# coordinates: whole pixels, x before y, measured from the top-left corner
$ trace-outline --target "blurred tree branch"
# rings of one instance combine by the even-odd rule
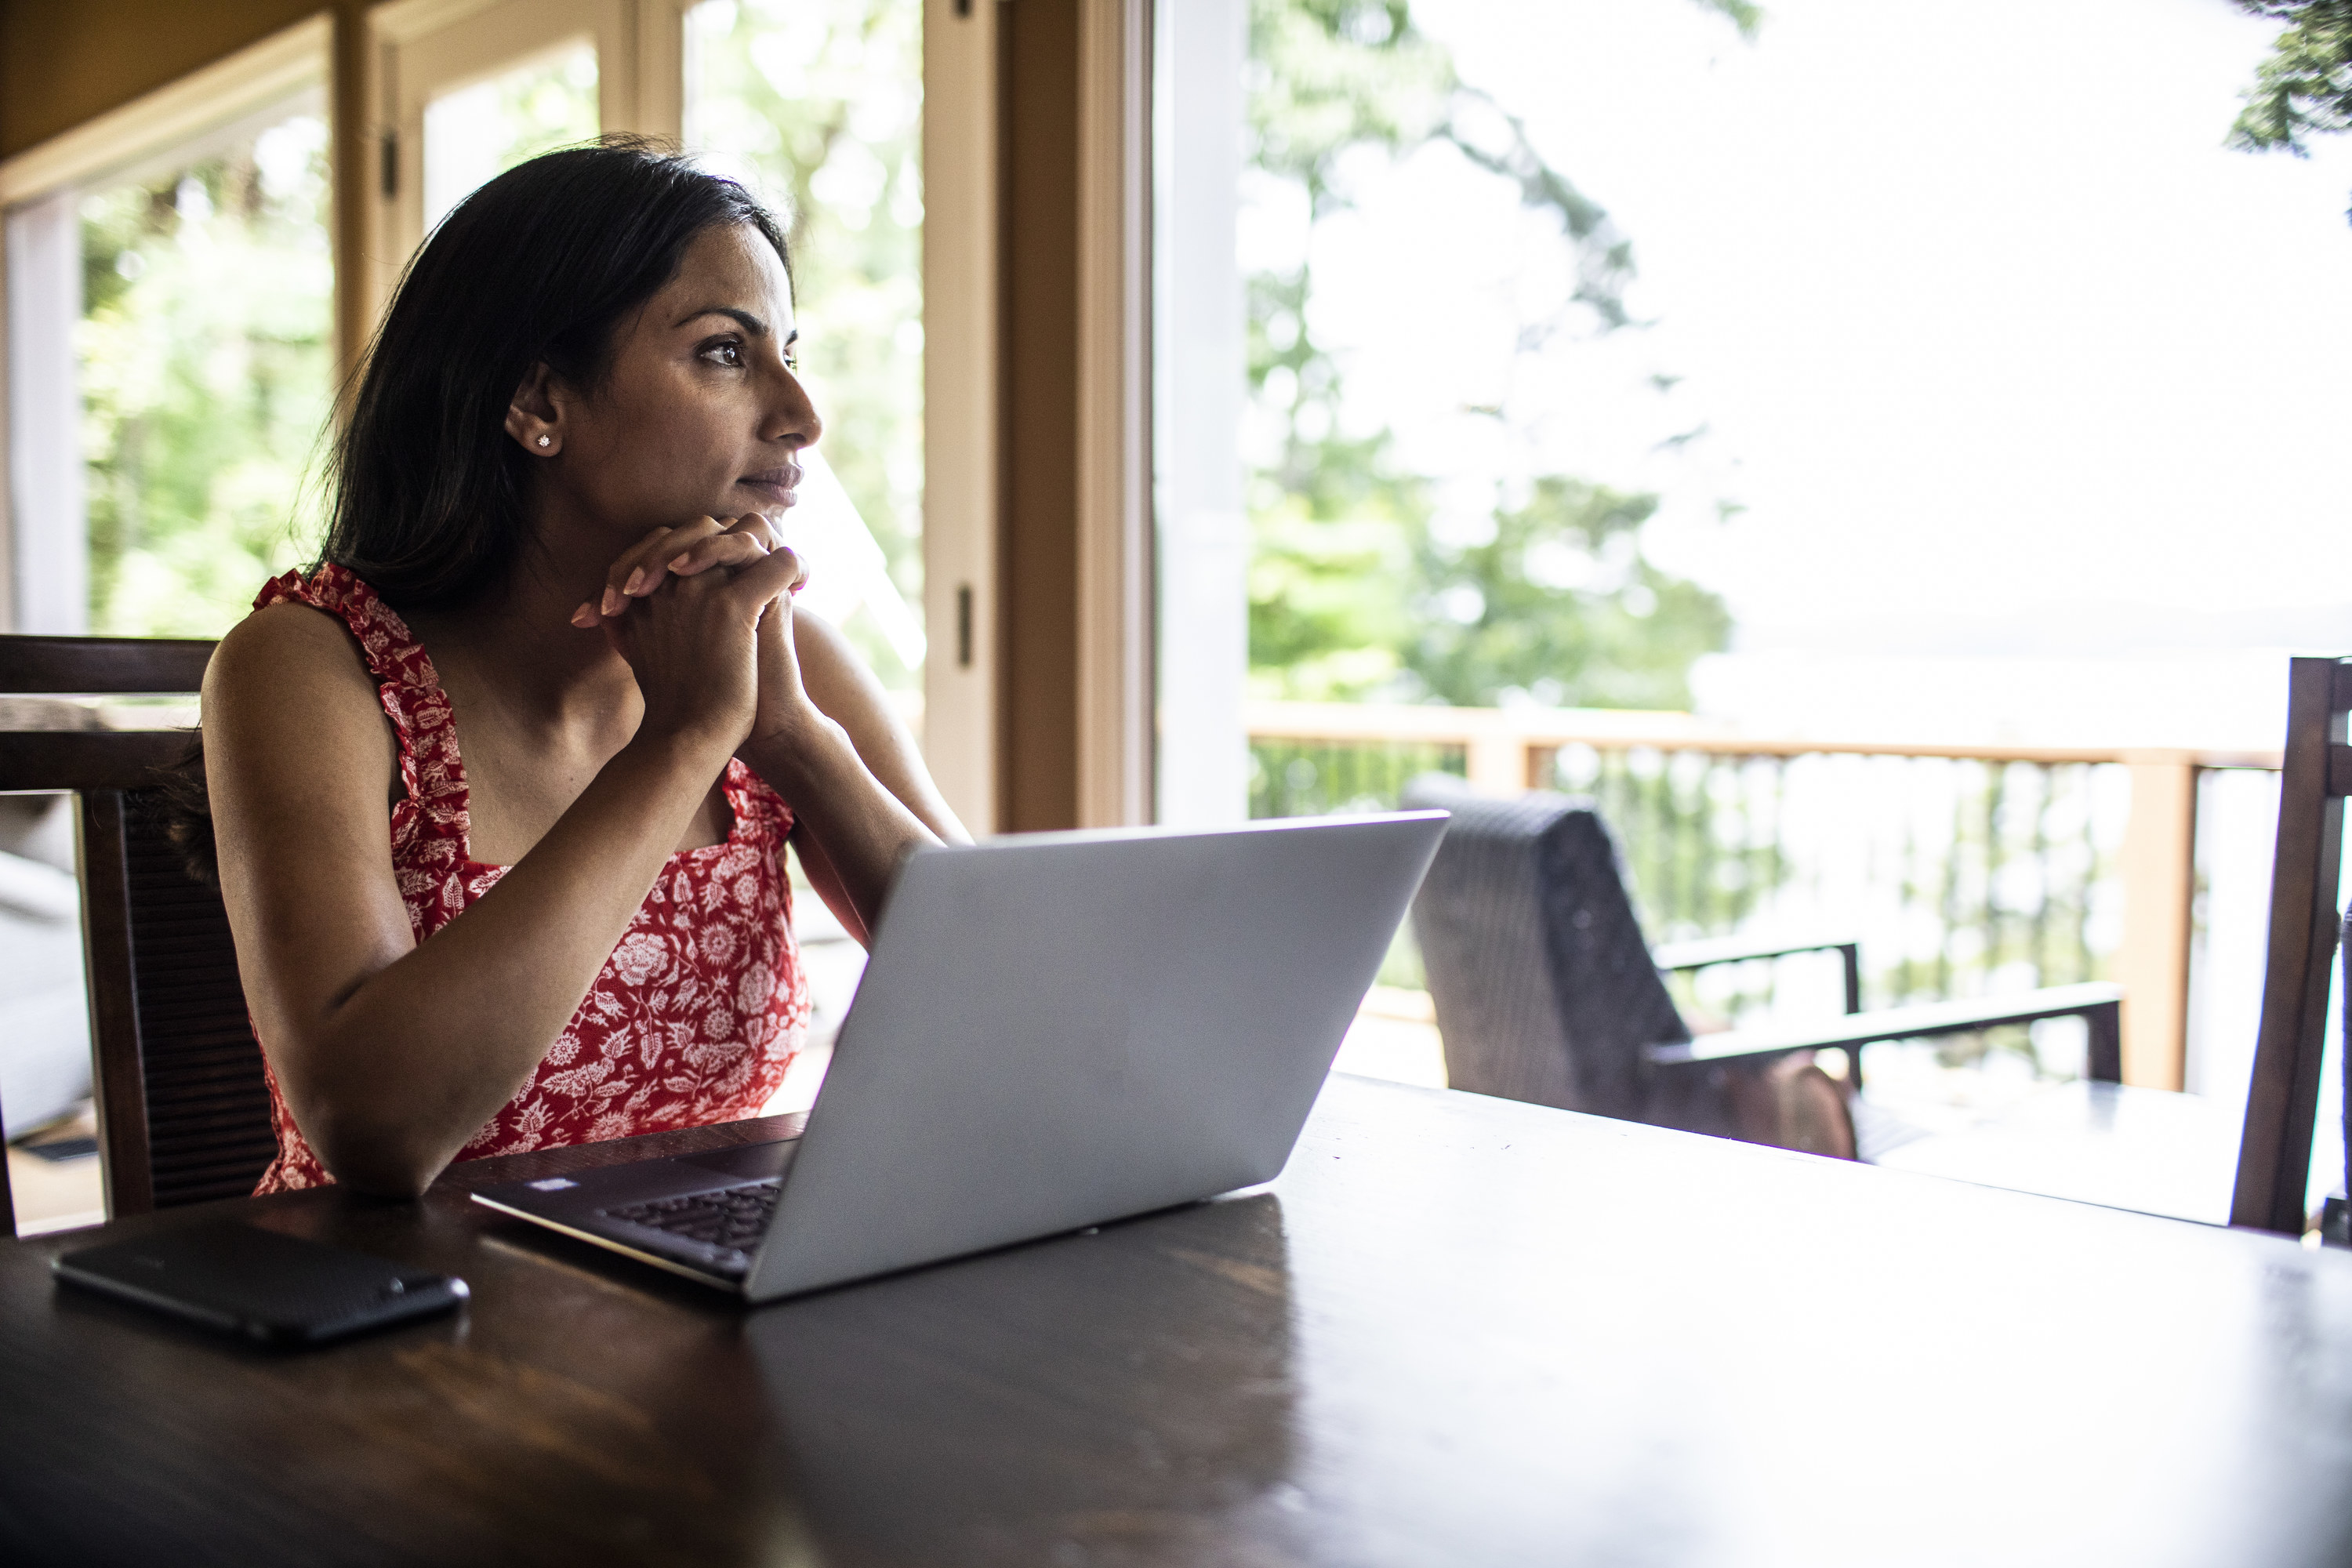
[[[1659,500],[1560,474],[1538,475],[1525,497],[1498,497],[1490,521],[1464,539],[1439,524],[1428,477],[1402,470],[1391,431],[1346,431],[1341,356],[1318,333],[1312,245],[1293,265],[1259,269],[1247,277],[1247,363],[1254,401],[1281,431],[1280,452],[1251,473],[1250,656],[1254,684],[1266,694],[1322,699],[1390,698],[1475,706],[1503,701],[1646,708],[1686,706],[1691,659],[1726,645],[1731,619],[1718,597],[1646,562],[1638,537]],[[1502,180],[1523,207],[1555,220],[1573,279],[1561,309],[1520,325],[1515,350],[1531,354],[1574,324],[1605,334],[1633,324],[1623,297],[1634,275],[1633,246],[1602,206],[1542,155],[1521,116],[1459,77],[1449,50],[1415,27],[1410,0],[1252,0],[1247,115],[1251,168],[1300,191],[1308,228],[1350,207],[1368,153],[1396,165],[1433,144],[1450,148],[1478,175]],[[1745,0],[1692,0],[1752,36],[1761,13]]]
[[[2287,24],[2274,42],[2272,55],[2259,66],[2254,85],[2243,95],[2245,106],[2232,124],[2228,144],[2245,151],[2285,150],[2298,156],[2309,156],[2308,136],[2340,132],[2352,126],[2352,0],[2232,0],[2245,13]]]

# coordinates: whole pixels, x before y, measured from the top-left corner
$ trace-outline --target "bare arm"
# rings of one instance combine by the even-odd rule
[[[792,805],[797,821],[792,838],[814,888],[854,937],[866,942],[898,861],[908,847],[920,843],[970,842],[970,837],[937,790],[914,741],[878,682],[838,630],[781,594],[761,624],[759,712],[752,736],[737,753]],[[756,513],[724,521],[705,518],[693,526],[700,538],[668,560],[668,548],[625,557],[608,574],[614,603],[654,591],[655,574],[635,575],[639,563],[666,564],[668,571],[690,576],[763,551],[787,553],[773,525]]]
[[[390,858],[386,787],[394,755],[372,683],[341,626],[314,612],[289,605],[257,614],[225,638],[205,682],[207,771],[226,901],[246,990],[290,1110],[337,1179],[363,1190],[410,1195],[420,1191],[524,1083],[578,1005],[747,728],[756,688],[750,629],[762,595],[714,579],[660,595],[622,637],[647,702],[645,721],[546,835],[488,893],[424,944],[415,943]]]
[[[804,685],[819,710],[841,726],[868,773],[941,843],[970,843],[971,837],[938,792],[914,740],[884,689],[837,628],[818,616],[795,610],[793,630]],[[797,826],[793,839],[813,886],[843,924],[860,942],[869,944],[870,931],[818,830]]]
[[[795,610],[793,628],[803,681],[816,708],[843,726],[870,773],[942,842],[970,843],[971,838],[938,791],[913,737],[886,691],[841,632],[824,618],[804,610]]]
[[[869,938],[898,862],[910,846],[969,838],[935,791],[911,742],[888,709],[886,697],[833,628],[814,616],[800,614],[786,598],[774,605],[761,625],[761,721],[740,755],[793,806],[796,820],[794,841],[814,885],[844,924],[862,943]]]

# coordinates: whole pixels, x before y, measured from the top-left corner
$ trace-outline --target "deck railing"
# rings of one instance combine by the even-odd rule
[[[1500,791],[1548,786],[1594,797],[1622,844],[1631,882],[1654,941],[1766,930],[1835,930],[1863,938],[1868,1001],[1875,1005],[2112,978],[2126,986],[2124,1058],[2127,1082],[2180,1088],[2188,1032],[2190,954],[2198,891],[2197,819],[2200,773],[2216,769],[2277,769],[2277,752],[1895,742],[1751,736],[1684,714],[1259,702],[1245,714],[1253,754],[1252,816],[1276,816],[1393,805],[1408,777],[1438,769]]]

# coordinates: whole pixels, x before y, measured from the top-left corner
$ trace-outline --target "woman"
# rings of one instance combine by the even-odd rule
[[[273,582],[213,658],[203,691],[206,778],[223,892],[273,1097],[280,1151],[258,1191],[341,1181],[371,1192],[413,1196],[452,1160],[747,1117],[774,1092],[808,1011],[790,927],[783,841],[796,843],[811,880],[855,934],[870,927],[895,861],[912,845],[963,837],[875,681],[836,631],[791,604],[803,570],[780,524],[821,423],[799,382],[782,237],[741,188],[631,142],[548,154],[488,184],[450,214],[416,258],[393,302],[336,451],[331,522],[319,569]]]

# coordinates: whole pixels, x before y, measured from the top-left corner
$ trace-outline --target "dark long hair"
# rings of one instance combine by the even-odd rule
[[[534,158],[495,178],[462,201],[439,226],[407,268],[367,358],[347,424],[331,447],[328,475],[332,516],[319,559],[348,567],[397,609],[461,605],[502,581],[525,535],[530,458],[504,432],[505,413],[527,374],[541,362],[573,386],[593,392],[609,365],[616,328],[674,277],[693,240],[715,225],[749,224],[786,258],[785,240],[774,219],[748,191],[645,139],[615,136]],[[200,731],[177,766],[160,772],[169,831],[194,878],[217,882]]]
[[[372,348],[350,415],[331,458],[331,519],[320,558],[350,568],[395,607],[440,608],[466,603],[502,579],[524,537],[530,459],[504,431],[505,413],[522,381],[540,362],[572,385],[593,392],[608,367],[616,327],[671,279],[694,239],[714,225],[749,224],[785,256],[785,240],[774,219],[745,188],[642,138],[612,137],[529,160],[481,186],[447,215],[409,266]]]

